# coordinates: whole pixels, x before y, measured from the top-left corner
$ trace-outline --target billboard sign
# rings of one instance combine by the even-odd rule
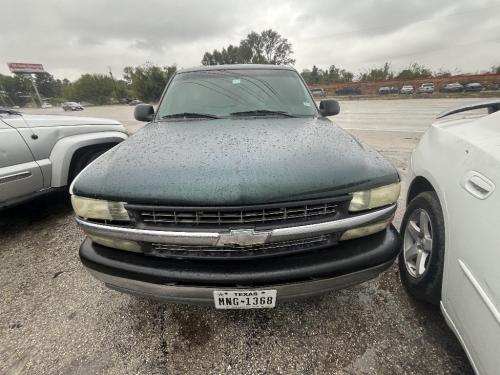
[[[23,63],[7,63],[7,64],[9,68],[12,73],[45,73],[45,71],[42,65],[43,64]]]

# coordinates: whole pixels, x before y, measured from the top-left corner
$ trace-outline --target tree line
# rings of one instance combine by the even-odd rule
[[[37,74],[33,76],[34,81],[41,96],[49,102],[56,104],[66,101],[86,102],[94,104],[111,104],[122,98],[137,98],[146,102],[153,102],[158,101],[166,84],[176,70],[176,65],[161,67],[150,63],[146,63],[138,66],[128,66],[124,68],[123,77],[119,79],[115,79],[112,74],[83,74],[76,80],[72,82],[67,79],[55,79],[50,73]],[[0,74],[0,106],[5,105],[9,106],[16,105],[23,106],[34,100],[32,84],[30,81],[31,77],[23,74],[16,74],[9,76]]]
[[[293,53],[292,43],[270,28],[259,33],[251,32],[237,45],[230,44],[220,50],[216,49],[211,52],[205,52],[200,62],[204,65],[217,65],[247,63],[272,64],[284,64],[293,65],[295,61],[292,57]],[[352,72],[334,65],[326,69],[320,69],[315,65],[310,69],[302,70],[301,75],[308,84],[322,84],[348,82],[356,80],[366,81],[401,80],[410,80],[422,78],[429,78],[435,76],[452,76],[451,72],[445,70],[433,71],[425,66],[415,62],[398,72],[392,71],[390,62],[386,62],[381,66],[368,69],[356,75]],[[500,65],[491,67],[491,72],[500,73]]]
[[[56,79],[49,73],[34,75],[35,82],[42,97],[47,98],[54,104],[66,101],[88,102],[95,104],[108,104],[122,98],[137,98],[146,102],[154,102],[158,101],[168,81],[177,70],[176,65],[160,66],[148,62],[137,66],[128,66],[124,68],[122,78],[117,79],[111,74],[84,74],[79,78],[72,82],[67,79]],[[203,65],[246,64],[281,64],[294,65],[292,44],[272,28],[259,33],[252,31],[236,45],[231,44],[219,50],[208,51],[203,54],[201,61]],[[310,69],[305,69],[300,73],[308,84],[324,84],[360,80],[364,81],[405,80],[451,75],[449,71],[433,71],[421,64],[411,63],[408,67],[397,72],[393,71],[390,62],[386,63],[379,67],[373,67],[357,74],[332,64],[328,69],[320,69],[315,65]],[[27,75],[17,75],[9,76],[0,74],[0,105],[23,105],[32,100],[32,83]],[[500,74],[500,65],[491,67],[491,72]]]
[[[308,84],[322,84],[346,82],[351,82],[355,80],[364,81],[404,80],[410,80],[422,78],[429,78],[435,76],[450,76],[451,72],[441,70],[434,72],[423,65],[416,63],[412,63],[407,67],[398,72],[392,71],[390,62],[386,62],[381,67],[373,67],[362,72],[357,75],[344,69],[339,68],[332,64],[327,70],[320,69],[315,65],[310,69],[305,69],[300,73]]]

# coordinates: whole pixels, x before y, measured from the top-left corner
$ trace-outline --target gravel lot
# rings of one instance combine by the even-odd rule
[[[442,374],[473,373],[458,342],[446,325],[438,310],[411,300],[400,284],[396,265],[374,280],[355,287],[301,302],[283,304],[272,310],[238,311],[220,311],[207,307],[163,304],[122,294],[107,289],[85,272],[76,254],[83,235],[74,222],[66,193],[55,195],[0,213],[0,374],[311,374]],[[348,101],[341,103],[342,113],[334,120],[363,141],[373,146],[393,162],[404,178],[410,153],[435,115],[443,109],[466,101],[453,99]],[[73,115],[109,117],[121,120],[132,133],[141,126],[132,119],[133,108],[127,106],[90,107]],[[61,109],[34,110],[34,112],[63,113]],[[398,226],[403,212],[400,208],[396,221]]]

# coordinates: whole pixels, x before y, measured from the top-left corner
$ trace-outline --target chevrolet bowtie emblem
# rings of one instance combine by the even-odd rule
[[[221,234],[217,243],[217,246],[227,246],[231,245],[248,246],[253,245],[262,244],[266,242],[271,232],[257,232],[252,229],[243,229],[241,230],[232,230],[228,233],[223,233]]]

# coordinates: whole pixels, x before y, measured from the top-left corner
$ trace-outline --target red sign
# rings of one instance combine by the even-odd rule
[[[12,73],[45,73],[45,71],[42,65],[43,64],[22,63],[7,63],[7,64],[9,68]]]

